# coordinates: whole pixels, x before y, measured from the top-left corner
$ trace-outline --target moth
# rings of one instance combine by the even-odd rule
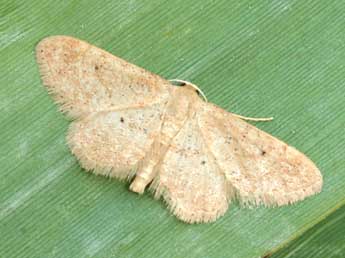
[[[149,186],[156,198],[162,197],[166,202],[171,212],[181,220],[190,223],[213,222],[226,212],[230,203],[236,198],[243,206],[279,206],[293,203],[321,191],[322,185],[322,174],[309,158],[294,148],[242,120],[237,116],[201,99],[193,86],[176,87],[161,77],[125,61],[83,41],[67,36],[53,36],[44,39],[37,45],[36,54],[42,81],[60,108],[72,121],[68,130],[67,141],[72,153],[76,156],[83,168],[96,174],[120,179],[131,180],[130,190],[141,194]]]

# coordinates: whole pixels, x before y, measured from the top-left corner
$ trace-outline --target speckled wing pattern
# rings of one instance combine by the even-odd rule
[[[143,193],[148,184],[158,199],[161,195],[168,204],[170,210],[180,219],[189,223],[214,221],[226,212],[232,199],[238,199],[241,204],[251,206],[255,205],[278,206],[295,202],[320,191],[322,186],[322,176],[316,166],[303,154],[292,147],[212,104],[204,102],[199,98],[193,87],[175,87],[162,78],[127,62],[83,41],[67,36],[54,36],[43,39],[36,48],[37,58],[43,82],[63,112],[73,119],[69,129],[67,140],[72,152],[78,159],[82,167],[95,173],[117,178],[133,180],[130,187],[132,191]]]
[[[96,173],[124,179],[132,176],[152,144],[154,139],[159,132],[161,121],[161,109],[169,95],[167,87],[169,83],[157,76],[110,54],[85,42],[67,36],[54,36],[43,39],[36,48],[37,59],[44,83],[55,100],[66,114],[75,119],[71,124],[67,139],[72,152],[76,155],[83,167]]]
[[[168,89],[169,83],[160,77],[110,54],[105,51],[80,40],[71,37],[63,36],[53,36],[44,39],[36,46],[36,54],[43,82],[58,104],[60,104],[62,111],[67,113],[71,118],[78,118],[91,113],[131,108],[138,108],[159,102],[168,97]]]
[[[214,220],[226,212],[231,196],[231,188],[229,188],[224,174],[218,166],[215,158],[209,150],[207,145],[199,128],[197,120],[195,116],[188,120],[183,127],[172,141],[160,167],[159,175],[156,179],[158,182],[153,183],[156,193],[156,197],[163,196],[172,212],[183,220],[189,222],[206,222]]]
[[[149,150],[154,140],[158,135],[161,122],[160,113],[160,104],[136,109],[131,109],[108,112],[103,112],[89,115],[82,119],[72,122],[68,135],[68,142],[71,149],[72,153],[76,155],[84,168],[88,170],[92,170],[94,173],[122,179],[131,178],[135,173],[141,161]]]
[[[283,142],[245,122],[242,120],[212,104],[205,104],[199,113],[199,123],[206,140],[207,145],[215,157],[220,168],[223,172],[226,179],[230,184],[241,203],[248,205],[257,205],[262,204],[268,206],[278,206],[288,204],[295,202],[320,191],[322,186],[322,176],[318,169],[305,155]]]

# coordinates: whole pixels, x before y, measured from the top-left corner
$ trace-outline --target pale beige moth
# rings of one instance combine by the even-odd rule
[[[201,99],[192,85],[181,87],[174,86],[167,80],[125,61],[83,41],[67,36],[52,36],[42,40],[36,48],[37,60],[44,85],[66,115],[73,119],[68,130],[67,141],[72,153],[76,156],[82,167],[97,174],[122,179],[131,180],[130,190],[142,194],[149,184],[156,198],[162,197],[166,202],[171,212],[184,221],[189,223],[214,221],[226,212],[230,203],[236,198],[240,204],[252,206],[260,205],[269,206],[279,206],[296,202],[321,191],[322,185],[322,174],[309,158],[294,148],[249,124],[237,116]]]

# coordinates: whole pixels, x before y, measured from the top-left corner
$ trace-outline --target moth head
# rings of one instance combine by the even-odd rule
[[[172,84],[173,85],[182,87],[189,92],[193,92],[193,93],[198,95],[200,97],[206,102],[207,102],[207,99],[205,95],[198,86],[190,82],[182,80],[176,79],[171,79],[173,80],[169,80]]]

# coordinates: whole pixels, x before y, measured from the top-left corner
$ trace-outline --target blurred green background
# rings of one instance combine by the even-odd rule
[[[344,135],[345,119],[345,1],[252,0],[158,1],[140,0],[118,1],[0,1],[0,257],[231,257],[345,257],[345,211],[344,207],[345,181]],[[234,203],[224,217],[211,224],[188,225],[179,221],[169,213],[162,201],[155,201],[149,193],[139,196],[127,190],[129,184],[92,175],[83,171],[66,146],[65,137],[68,122],[54,104],[41,83],[34,55],[35,45],[44,37],[58,34],[70,35],[87,41],[166,78],[180,78],[197,84],[212,102],[230,111],[247,116],[261,117],[274,116],[274,122],[255,124],[260,128],[280,138],[304,152],[314,160],[324,175],[324,185],[322,193],[291,206],[271,209],[267,208],[245,209]]]

